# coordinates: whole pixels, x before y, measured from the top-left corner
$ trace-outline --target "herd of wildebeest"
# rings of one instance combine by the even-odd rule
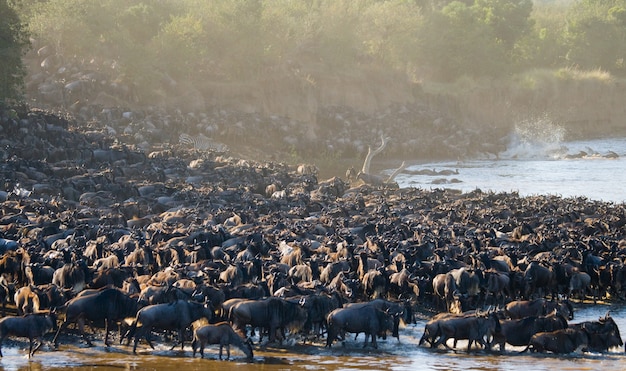
[[[575,323],[573,306],[582,301],[623,301],[626,295],[625,205],[549,195],[521,197],[515,193],[463,192],[441,189],[429,190],[348,182],[338,177],[319,181],[314,167],[236,159],[220,154],[187,149],[175,143],[145,154],[109,135],[106,127],[95,125],[78,128],[59,116],[41,112],[4,114],[0,116],[0,168],[4,181],[0,190],[0,298],[3,314],[0,324],[0,346],[7,337],[29,338],[29,357],[50,337],[53,344],[101,341],[109,347],[113,336],[136,351],[144,340],[152,348],[154,340],[176,346],[191,342],[194,356],[213,343],[226,348],[228,358],[233,344],[251,360],[254,347],[283,343],[288,339],[333,347],[334,341],[346,339],[348,333],[365,333],[364,345],[377,346],[377,338],[390,335],[399,339],[403,326],[415,322],[417,314],[432,313],[419,342],[421,347],[457,347],[457,340],[467,341],[467,350],[504,351],[505,344],[539,352],[569,353],[574,351],[607,352],[623,345],[619,330],[609,313],[596,321]]]

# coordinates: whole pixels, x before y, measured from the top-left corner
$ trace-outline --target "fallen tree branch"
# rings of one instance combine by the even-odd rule
[[[389,138],[385,138],[381,133],[381,137],[382,143],[380,147],[373,151],[372,152],[371,147],[368,147],[368,153],[366,157],[362,168],[361,173],[366,174],[370,174],[370,167],[372,158],[376,155],[383,151],[386,146],[388,142]]]

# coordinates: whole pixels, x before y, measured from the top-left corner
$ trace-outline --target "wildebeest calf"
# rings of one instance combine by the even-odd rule
[[[194,357],[199,346],[199,351],[202,358],[204,358],[204,349],[207,344],[219,344],[219,358],[221,361],[223,348],[225,345],[227,352],[227,360],[230,360],[230,345],[232,344],[236,346],[246,355],[250,361],[253,357],[253,352],[250,342],[245,340],[234,331],[229,323],[225,322],[221,322],[213,325],[206,325],[195,328],[192,344],[193,352],[193,357]]]

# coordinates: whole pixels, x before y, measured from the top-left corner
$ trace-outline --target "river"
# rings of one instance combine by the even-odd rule
[[[626,138],[609,138],[579,141],[563,141],[564,132],[555,126],[550,129],[540,133],[536,130],[518,129],[509,139],[507,150],[495,155],[485,156],[479,158],[427,163],[416,161],[395,179],[400,187],[413,187],[425,189],[448,188],[468,192],[479,189],[485,192],[518,192],[522,197],[541,194],[568,197],[586,197],[591,200],[621,203],[626,201],[626,157]]]
[[[494,371],[499,370],[515,371],[544,370],[623,370],[626,357],[623,349],[613,349],[609,354],[576,353],[568,355],[561,355],[518,353],[522,348],[507,348],[503,354],[477,350],[467,353],[460,341],[458,351],[420,347],[418,343],[423,331],[426,318],[400,329],[400,342],[394,338],[379,341],[379,349],[362,348],[363,334],[355,342],[353,336],[349,336],[345,347],[336,342],[331,349],[325,348],[323,344],[287,346],[283,348],[269,348],[262,350],[255,346],[254,362],[246,362],[243,354],[236,349],[231,349],[231,361],[217,361],[217,346],[209,346],[205,352],[206,359],[192,358],[191,348],[187,345],[183,352],[178,348],[172,351],[164,344],[157,345],[156,350],[150,350],[145,343],[140,344],[137,355],[133,355],[130,347],[115,345],[108,350],[97,340],[95,348],[62,345],[56,352],[46,344],[30,361],[25,357],[27,342],[19,341],[7,341],[3,348],[4,357],[0,361],[0,370],[40,370],[52,371],[71,370],[76,371],[99,370],[103,371],[116,370],[236,370],[257,371],[294,370],[468,370]],[[576,306],[575,317],[571,323],[598,319],[609,311],[622,331],[626,328],[626,306],[586,305]]]

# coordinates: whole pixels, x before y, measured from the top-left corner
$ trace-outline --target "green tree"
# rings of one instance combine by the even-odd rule
[[[8,0],[0,0],[0,14],[2,14],[2,20],[0,23],[0,100],[11,99],[18,99],[22,97],[24,82],[26,71],[22,61],[22,57],[30,44],[27,29],[20,19],[12,3]]]
[[[500,76],[515,71],[518,65],[515,52],[518,43],[532,28],[531,12],[533,3],[529,0],[476,0],[468,6],[467,2],[454,1],[445,6],[439,11],[433,11],[424,23],[419,36],[420,64],[437,79],[454,80],[464,74],[472,76]]]
[[[571,8],[568,19],[569,25],[566,34],[568,48],[567,61],[583,69],[602,69],[617,74],[624,75],[626,71],[625,61],[626,55],[626,0],[581,0]]]

